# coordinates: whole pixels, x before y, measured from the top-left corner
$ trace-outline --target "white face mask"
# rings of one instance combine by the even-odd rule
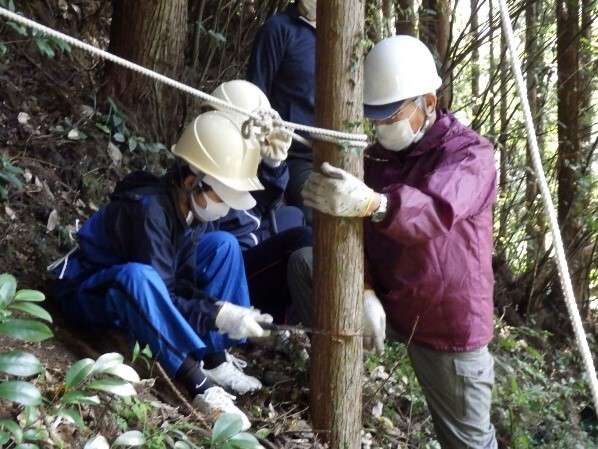
[[[414,134],[410,121],[413,116],[419,107],[419,106],[416,102],[416,107],[410,117],[393,123],[376,125],[374,127],[376,133],[377,139],[384,148],[393,151],[400,151],[405,149],[414,143],[418,142],[424,136],[424,125]]]
[[[190,207],[194,215],[201,221],[207,222],[216,220],[225,216],[229,212],[230,208],[225,202],[217,202],[213,200],[203,191],[202,194],[206,201],[206,207],[203,208],[196,202],[193,194],[190,195]]]

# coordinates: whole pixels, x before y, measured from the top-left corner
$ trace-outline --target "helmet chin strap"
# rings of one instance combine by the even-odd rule
[[[423,95],[419,97],[420,101],[420,105],[425,115],[425,119],[420,131],[420,132],[424,132],[426,131],[430,121],[430,114],[428,111],[424,96]]]

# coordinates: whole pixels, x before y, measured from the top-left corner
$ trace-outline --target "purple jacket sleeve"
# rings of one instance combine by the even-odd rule
[[[394,240],[405,245],[420,243],[433,239],[449,232],[456,223],[475,215],[489,206],[494,200],[496,176],[492,148],[490,144],[480,140],[476,146],[469,146],[453,152],[443,157],[432,171],[426,175],[422,183],[415,187],[403,184],[394,184],[384,188],[382,192],[388,195],[389,203],[388,214],[379,225],[378,229]]]

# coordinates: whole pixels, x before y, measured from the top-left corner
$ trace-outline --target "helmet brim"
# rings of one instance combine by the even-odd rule
[[[364,115],[366,119],[373,120],[383,120],[387,119],[391,117],[399,110],[406,100],[401,100],[399,101],[382,105],[374,105],[364,104]]]
[[[256,206],[256,201],[250,193],[246,191],[238,191],[227,186],[212,176],[206,175],[202,181],[209,185],[220,198],[225,203],[233,209],[238,210],[249,210]]]

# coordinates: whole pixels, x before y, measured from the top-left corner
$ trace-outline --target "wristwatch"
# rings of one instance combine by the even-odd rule
[[[373,213],[371,217],[372,221],[374,222],[378,222],[382,221],[385,217],[387,213],[388,199],[386,195],[382,194],[380,194],[380,202],[379,206]]]

